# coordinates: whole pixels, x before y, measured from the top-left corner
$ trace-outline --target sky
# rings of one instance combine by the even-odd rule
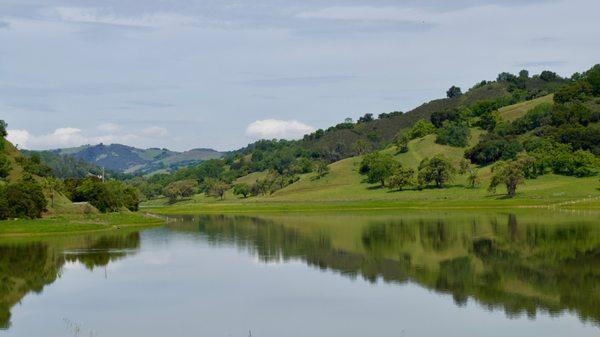
[[[0,0],[0,118],[9,123],[9,139],[21,148],[46,149],[101,143],[120,143],[140,147],[157,147],[181,150],[204,147],[230,151],[262,138],[297,138],[316,129],[334,125],[349,117],[356,119],[366,113],[406,111],[432,99],[443,97],[448,87],[456,84],[465,90],[483,79],[492,80],[502,71],[517,72],[524,68],[535,74],[547,68],[567,77],[600,62],[599,0],[318,0],[170,0]]]

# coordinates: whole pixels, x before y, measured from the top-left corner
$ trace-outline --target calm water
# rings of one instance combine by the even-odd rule
[[[107,337],[132,336],[154,337],[175,336],[245,337],[251,335],[256,337],[315,336],[382,336],[600,336],[600,222],[598,214],[537,213],[423,213],[331,214],[305,215],[173,217],[169,225],[137,232],[122,232],[115,234],[73,236],[40,240],[0,240],[0,336],[40,337],[89,336]]]

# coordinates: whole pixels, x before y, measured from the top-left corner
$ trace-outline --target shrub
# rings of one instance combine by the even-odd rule
[[[18,182],[0,186],[0,219],[13,218],[37,218],[41,217],[47,206],[47,201],[44,195],[42,187],[30,176],[29,176]]]
[[[515,120],[511,123],[512,127],[512,131],[516,134],[522,134],[528,131],[533,130],[539,127],[550,123],[550,118],[552,114],[554,108],[552,104],[548,103],[543,103],[538,105],[527,111],[525,115]]]
[[[467,124],[463,122],[450,122],[446,121],[443,126],[443,127],[437,130],[437,134],[436,143],[446,145],[457,147],[463,147],[467,146],[470,138],[470,130]]]
[[[582,101],[592,94],[593,89],[590,83],[586,81],[578,81],[563,87],[556,92],[554,96],[554,101],[559,104],[575,101]]]
[[[465,152],[465,158],[470,159],[472,163],[475,163],[480,165],[484,165],[492,163],[498,160],[503,160],[514,159],[519,152],[522,151],[522,145],[513,138],[500,136],[493,134],[487,134],[472,148]]]
[[[423,137],[430,134],[434,133],[436,129],[434,125],[430,122],[424,119],[421,119],[416,122],[413,126],[408,133],[410,139],[414,139]]]
[[[430,120],[433,125],[437,128],[438,128],[442,127],[444,122],[447,121],[455,121],[459,119],[461,119],[461,115],[458,109],[448,108],[450,109],[446,109],[439,111],[434,112],[430,117]]]
[[[240,195],[244,197],[242,198],[247,198],[247,196],[251,193],[251,189],[249,185],[244,183],[239,183],[241,184],[235,184],[233,188],[234,189],[233,192],[234,194],[239,196]]]
[[[11,163],[7,156],[1,153],[0,154],[0,179],[7,178],[11,171]]]

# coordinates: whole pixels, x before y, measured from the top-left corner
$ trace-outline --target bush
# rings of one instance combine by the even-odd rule
[[[499,109],[501,105],[498,101],[494,100],[483,100],[477,102],[470,107],[470,110],[473,116],[480,116],[486,113],[492,112]]]
[[[551,136],[552,139],[558,142],[568,144],[575,150],[581,149],[590,151],[596,155],[600,155],[600,125],[597,124],[586,127],[579,125],[572,125],[566,124],[552,131]]]
[[[442,127],[444,122],[447,121],[455,121],[459,119],[461,119],[461,115],[458,109],[448,108],[450,109],[446,109],[439,111],[434,112],[430,117],[430,120],[433,125],[437,128],[438,128]]]
[[[548,103],[542,103],[527,111],[525,115],[517,119],[512,122],[512,131],[516,134],[522,134],[528,131],[533,130],[543,125],[546,125],[550,123],[550,119],[554,108],[552,104]]]
[[[30,176],[18,182],[2,186],[0,186],[0,219],[15,218],[37,218],[41,217],[47,206],[47,201],[44,195],[42,187]]]
[[[437,134],[436,143],[446,145],[457,147],[464,147],[468,145],[470,137],[470,130],[467,124],[463,122],[450,122],[446,121],[443,126],[443,127],[437,130]]]
[[[239,183],[241,184],[235,184],[233,188],[233,191],[234,195],[240,195],[244,197],[242,198],[247,198],[247,196],[251,193],[251,189],[249,185],[244,183]]]
[[[11,163],[7,156],[1,153],[0,154],[0,179],[7,178],[11,171]]]
[[[554,101],[560,104],[575,101],[583,101],[587,99],[592,93],[593,89],[589,82],[585,81],[577,81],[577,82],[567,85],[563,87],[556,92],[554,96]]]
[[[53,173],[52,169],[48,166],[42,163],[40,155],[35,153],[28,157],[17,157],[16,159],[19,164],[25,172],[38,176],[43,177],[52,177]]]
[[[416,122],[413,126],[408,133],[410,139],[414,139],[423,137],[430,134],[434,133],[436,129],[434,125],[430,122],[424,119],[421,119]]]
[[[487,134],[472,148],[465,152],[465,158],[469,159],[473,163],[481,165],[484,165],[492,163],[498,160],[503,160],[514,159],[519,152],[523,149],[521,144],[513,138],[500,136],[493,134]]]
[[[69,179],[65,181],[65,194],[75,202],[88,202],[102,212],[115,212],[125,208],[134,211],[138,210],[139,204],[141,200],[141,192],[131,185],[127,185],[118,181],[112,181],[104,182],[96,178],[87,178],[83,179]]]
[[[589,70],[585,73],[585,78],[588,83],[590,83],[594,95],[600,95],[600,64],[596,64]]]

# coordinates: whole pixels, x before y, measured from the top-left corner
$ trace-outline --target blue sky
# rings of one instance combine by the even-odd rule
[[[143,147],[166,147],[178,150],[202,147],[230,150],[262,137],[295,138],[316,128],[327,127],[349,117],[355,118],[367,112],[376,113],[410,109],[426,101],[443,96],[447,88],[455,84],[466,89],[482,79],[493,79],[501,71],[517,72],[524,67],[535,73],[548,68],[566,76],[599,62],[600,4],[597,0],[481,0],[370,1],[310,0],[301,1],[275,0],[240,1],[226,0],[104,0],[1,0],[0,5],[0,117],[9,123],[10,139],[24,148],[43,149],[102,142],[114,142]]]

